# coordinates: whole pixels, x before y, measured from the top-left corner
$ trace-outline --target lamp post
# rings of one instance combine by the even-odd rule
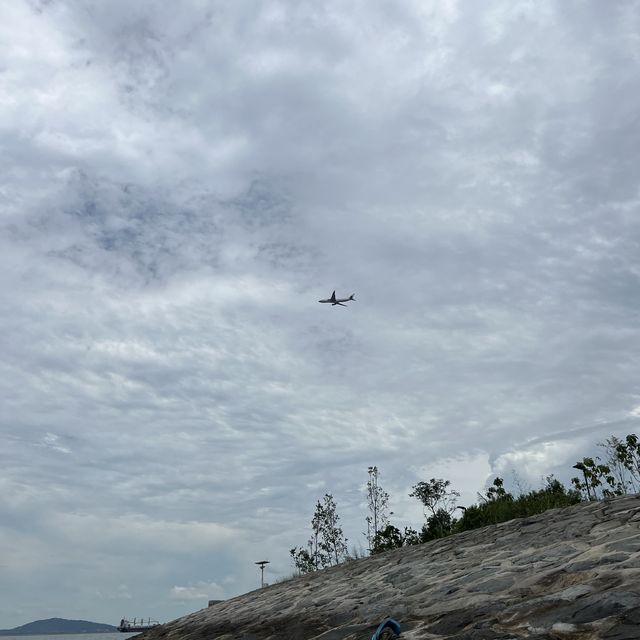
[[[264,568],[266,564],[270,564],[268,560],[264,560],[260,561],[254,563],[258,565],[259,565],[261,570],[261,588],[265,587],[264,586]]]
[[[592,500],[589,482],[587,474],[587,468],[581,461],[572,466],[574,468],[582,471],[584,475],[586,489],[587,489],[588,500],[590,501]],[[595,494],[595,489],[594,492]]]

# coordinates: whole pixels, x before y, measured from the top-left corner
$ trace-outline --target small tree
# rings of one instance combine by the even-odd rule
[[[367,525],[367,536],[369,551],[372,552],[374,547],[374,541],[379,531],[384,528],[389,524],[387,511],[388,507],[389,494],[382,489],[379,485],[379,472],[377,466],[368,466],[369,479],[367,483],[367,501],[369,510],[369,514],[366,519]]]
[[[320,548],[327,558],[327,565],[338,564],[345,556],[347,552],[347,541],[339,524],[339,518],[335,501],[331,494],[325,494],[322,504],[318,501],[316,512],[320,522],[320,531],[321,535]]]
[[[583,472],[583,478],[575,477],[571,479],[573,486],[584,495],[586,495],[587,500],[597,500],[601,497],[611,497],[624,494],[623,489],[619,486],[611,472],[611,468],[607,464],[602,464],[599,458],[584,457],[581,461],[577,462],[573,467]]]
[[[290,550],[290,555],[298,574],[306,574],[318,570],[314,559],[310,552],[306,549],[295,547]]]
[[[410,545],[417,544],[421,541],[418,533],[412,527],[405,527],[403,532],[391,524],[388,524],[377,533],[373,541],[372,554],[380,553],[385,551]]]
[[[442,515],[438,515],[439,511],[448,514],[450,520],[456,508],[457,497],[460,498],[460,493],[449,488],[451,483],[447,480],[431,478],[429,482],[420,482],[412,487],[413,491],[408,496],[415,497],[423,504],[425,511],[425,516],[429,517],[433,517],[433,525],[439,533],[439,538],[450,532],[450,527],[445,527],[445,520]]]
[[[390,524],[389,524],[381,530],[377,532],[372,541],[371,553],[375,554],[392,549],[402,547],[404,543],[404,540],[402,534],[398,528]]]
[[[607,454],[606,464],[611,468],[611,473],[616,480],[617,486],[621,493],[636,492],[640,491],[640,445],[638,438],[635,434],[628,434],[624,441],[614,436],[612,436],[598,445],[604,448]]]
[[[481,501],[489,502],[498,501],[513,501],[513,495],[507,492],[504,487],[504,482],[503,478],[497,477],[493,480],[492,486],[487,489],[485,497],[478,493],[478,495]]]
[[[634,492],[640,491],[640,442],[636,434],[628,434],[625,439],[625,443],[620,443],[618,450],[618,456],[620,460],[625,467],[631,474],[631,481]]]
[[[323,506],[318,500],[315,511],[311,521],[312,535],[307,544],[316,570],[324,567],[328,565],[328,558],[322,547],[322,539],[325,516]]]
[[[454,532],[453,528],[456,522],[452,517],[451,513],[443,509],[438,509],[436,513],[427,518],[427,523],[423,526],[419,537],[421,542],[425,542],[449,535]]]
[[[332,496],[326,493],[323,502],[317,501],[316,508],[311,521],[312,534],[307,543],[307,548],[295,547],[289,551],[296,570],[302,574],[324,568],[333,564],[336,557],[336,548],[343,556],[346,549],[346,541],[342,538],[342,547],[341,542],[342,529],[336,527],[338,518]]]

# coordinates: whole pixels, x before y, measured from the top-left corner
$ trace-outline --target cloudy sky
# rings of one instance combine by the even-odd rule
[[[467,505],[496,473],[535,489],[549,472],[568,482],[572,464],[610,434],[637,432],[640,415],[640,193],[640,3],[633,1],[402,0],[398,2],[158,0],[9,0],[0,6],[0,398],[0,628],[54,616],[117,623],[124,615],[168,620],[259,586],[256,560],[269,559],[267,581],[292,573],[287,550],[304,543],[316,499],[332,492],[351,547],[364,548],[366,466],[377,463],[398,524],[420,525],[422,509],[408,494],[414,483],[435,476],[450,478]],[[348,308],[318,305],[332,290],[357,296]]]

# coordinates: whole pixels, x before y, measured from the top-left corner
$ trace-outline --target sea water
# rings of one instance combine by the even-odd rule
[[[113,632],[115,633],[88,633],[66,634],[54,634],[7,636],[1,636],[0,640],[25,640],[31,638],[39,640],[125,640],[139,634],[133,633]]]

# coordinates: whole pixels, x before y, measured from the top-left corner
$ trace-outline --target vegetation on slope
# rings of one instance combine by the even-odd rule
[[[579,502],[640,492],[640,442],[637,435],[629,434],[623,439],[612,436],[598,445],[605,451],[605,457],[586,457],[572,466],[581,473],[571,480],[572,488],[568,489],[552,476],[548,476],[542,488],[514,495],[505,489],[503,478],[496,477],[484,494],[478,494],[478,503],[465,507],[456,505],[460,494],[451,488],[450,481],[440,478],[432,478],[414,485],[410,494],[422,503],[426,520],[419,531],[409,526],[401,530],[390,522],[388,505],[389,495],[379,484],[379,472],[376,466],[368,467],[367,500],[369,512],[366,518],[368,551],[373,554],[404,546],[417,544],[469,530],[541,513],[549,509],[569,506]],[[289,551],[297,573],[306,573],[337,564],[359,555],[347,552],[347,541],[340,527],[336,504],[332,494],[326,494],[322,503],[318,500],[312,522],[312,536],[305,547],[296,547]]]

